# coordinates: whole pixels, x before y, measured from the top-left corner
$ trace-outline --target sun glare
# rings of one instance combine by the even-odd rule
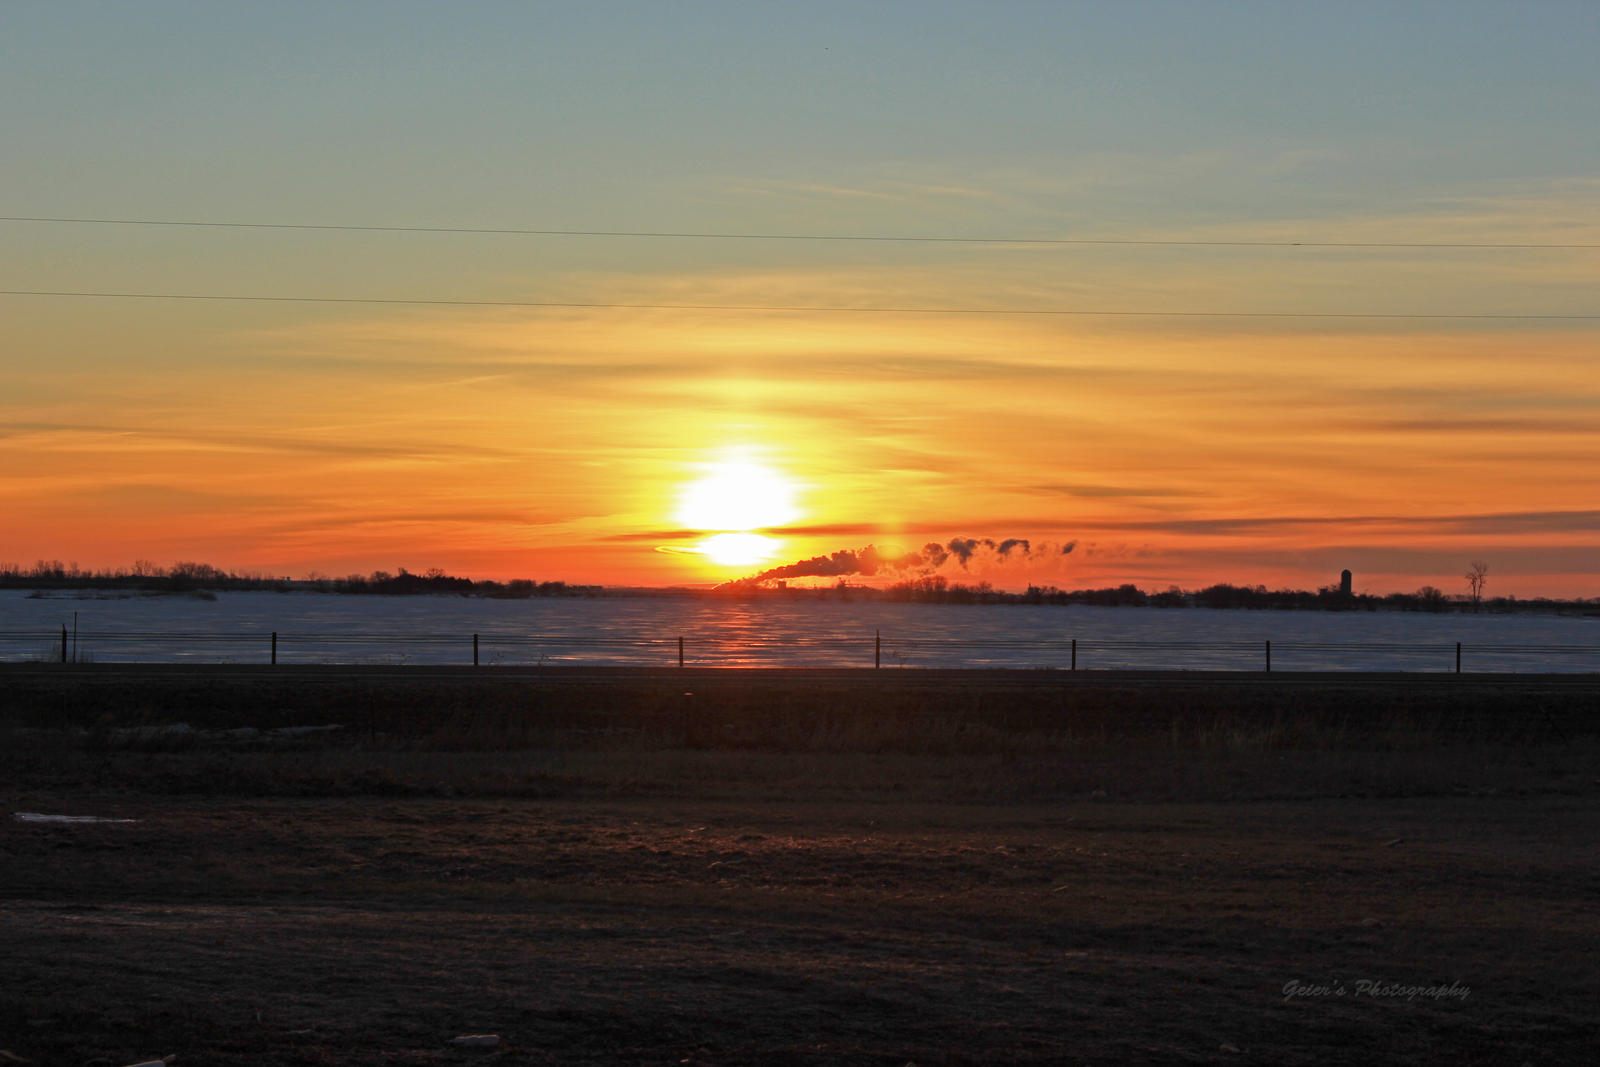
[[[794,484],[769,466],[749,460],[727,460],[710,465],[705,475],[687,486],[676,517],[683,526],[698,530],[743,533],[792,523],[797,516]]]

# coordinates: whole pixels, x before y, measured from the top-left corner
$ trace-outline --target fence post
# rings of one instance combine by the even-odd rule
[[[1265,670],[1270,673],[1271,669],[1271,640],[1265,641]]]
[[[68,661],[68,639],[67,630],[64,624],[62,624],[61,647],[60,661],[65,665]]]
[[[278,634],[276,630],[271,633],[271,665],[277,665],[277,656]]]
[[[1070,669],[1075,672],[1077,668],[1077,642],[1076,638],[1071,638],[1071,665]]]
[[[1455,673],[1461,674],[1462,649],[1461,642],[1457,641],[1455,648]]]
[[[874,665],[875,669],[881,668],[881,630],[875,630],[875,661]]]
[[[681,634],[678,638],[678,665],[681,669],[685,664],[684,638]]]
[[[474,667],[479,666],[479,634],[473,633],[473,663]]]

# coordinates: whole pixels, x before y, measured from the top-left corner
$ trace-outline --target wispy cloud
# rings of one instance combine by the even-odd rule
[[[1189,498],[1204,495],[1193,489],[1153,486],[1129,486],[1094,484],[1045,484],[1026,487],[1029,491],[1058,494],[1071,497],[1093,499]]]
[[[1353,420],[1351,425],[1359,429],[1408,433],[1480,434],[1485,433],[1525,435],[1600,435],[1600,423],[1593,418],[1537,416],[1516,417],[1487,415],[1482,417],[1449,417]]]
[[[1600,510],[1554,510],[1547,511],[1410,515],[1377,514],[1367,515],[1238,516],[1201,518],[1107,519],[1051,515],[1014,515],[974,521],[970,519],[924,519],[913,522],[858,522],[797,524],[763,531],[776,536],[811,537],[865,537],[899,535],[946,534],[972,527],[994,536],[994,531],[1072,531],[1160,533],[1206,536],[1219,536],[1280,531],[1338,531],[1361,528],[1443,534],[1473,533],[1480,534],[1567,533],[1600,531]],[[621,542],[683,540],[704,536],[704,531],[688,529],[660,529],[607,535],[603,540]]]
[[[115,446],[118,450],[185,451],[310,454],[328,456],[386,458],[507,458],[523,454],[514,450],[450,441],[412,441],[405,444],[391,444],[349,437],[349,431],[335,428],[320,436],[314,428],[299,434],[254,434],[202,429],[181,430],[131,424],[11,422],[0,424],[0,437],[18,442],[33,439],[52,450],[97,450]]]
[[[1087,520],[1081,524],[1085,529],[1153,532],[1201,535],[1223,535],[1290,530],[1345,530],[1356,526],[1435,534],[1475,533],[1480,534],[1567,533],[1600,530],[1600,510],[1554,510],[1545,511],[1419,515],[1374,514],[1370,515],[1262,516],[1117,521]]]

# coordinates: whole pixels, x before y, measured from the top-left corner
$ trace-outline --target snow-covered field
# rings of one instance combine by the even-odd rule
[[[69,593],[30,600],[26,591],[0,591],[0,660],[59,659],[62,628],[67,630],[69,656],[96,662],[268,662],[275,632],[279,663],[471,664],[475,634],[481,664],[573,663],[666,665],[678,662],[680,637],[689,665],[871,666],[880,654],[883,667],[1068,667],[1075,639],[1079,668],[1261,669],[1270,640],[1273,670],[1454,670],[1457,641],[1466,671],[1600,672],[1600,618],[1547,615],[1348,613],[999,605],[919,605],[829,601],[747,603],[663,597],[502,600],[450,597],[346,596],[310,593],[222,593],[212,599],[178,596],[96,599]]]

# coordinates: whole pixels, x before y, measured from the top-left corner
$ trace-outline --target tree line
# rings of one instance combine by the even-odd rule
[[[1378,595],[1344,592],[1335,584],[1312,591],[1221,583],[1191,591],[1173,585],[1162,591],[1146,591],[1131,583],[1111,587],[1066,590],[1053,586],[1030,585],[1021,593],[997,590],[988,582],[967,583],[952,582],[940,574],[895,583],[885,587],[852,585],[842,580],[832,586],[746,588],[718,594],[739,597],[769,597],[878,600],[893,602],[956,604],[1049,604],[1179,609],[1192,607],[1247,610],[1406,611],[1437,613],[1476,610],[1496,612],[1600,609],[1600,598],[1552,599],[1548,598],[1482,597],[1482,580],[1466,595],[1451,595],[1429,584],[1413,592]]]
[[[1311,591],[1220,583],[1192,591],[1173,586],[1151,593],[1129,583],[1113,587],[1068,590],[1031,584],[1021,593],[996,590],[989,582],[960,583],[941,575],[922,576],[885,586],[851,585],[843,579],[831,586],[748,586],[710,590],[648,590],[652,593],[743,599],[826,599],[949,604],[1032,604],[1264,610],[1388,610],[1434,612],[1481,610],[1496,612],[1600,609],[1600,598],[1550,599],[1482,596],[1487,568],[1474,563],[1467,595],[1452,595],[1428,584],[1411,593],[1372,594],[1346,593],[1334,584]],[[40,561],[29,568],[0,563],[0,588],[128,590],[153,594],[217,591],[263,591],[390,595],[445,595],[512,599],[601,595],[605,587],[523,579],[502,582],[453,576],[436,567],[416,574],[405,568],[335,577],[314,573],[303,579],[228,571],[202,562],[180,561],[164,567],[142,559],[126,570],[87,570],[56,560]]]
[[[29,569],[10,564],[0,565],[0,588],[125,590],[155,594],[212,591],[307,591],[342,594],[416,595],[450,595],[516,599],[536,597],[592,595],[599,587],[569,584],[565,582],[519,579],[503,582],[451,576],[437,567],[418,574],[401,567],[394,572],[383,571],[334,577],[314,573],[303,579],[228,571],[205,563],[180,561],[164,567],[140,559],[128,570],[88,570],[56,560],[38,562]]]

